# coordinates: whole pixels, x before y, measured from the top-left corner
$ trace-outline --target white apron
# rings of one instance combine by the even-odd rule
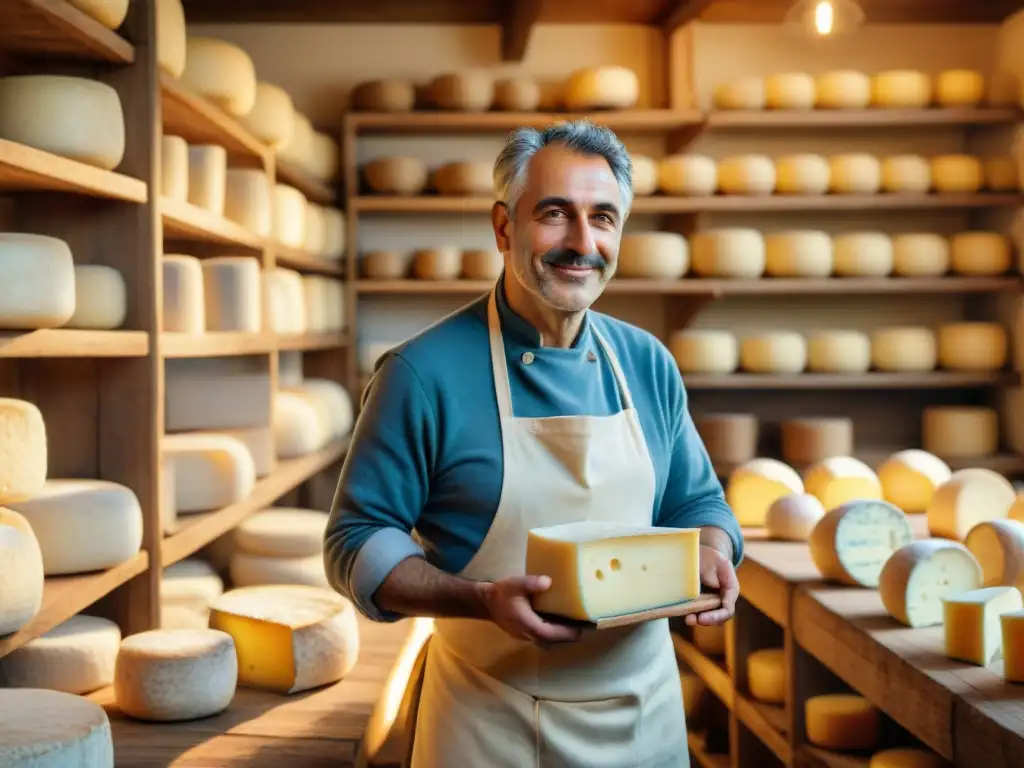
[[[689,763],[680,680],[667,620],[586,633],[581,641],[541,649],[529,641],[513,639],[492,622],[482,620],[438,619],[428,649],[410,759],[413,768],[687,768]],[[654,470],[623,372],[612,350],[595,327],[593,333],[614,371],[624,409],[613,415],[516,419],[513,414],[505,349],[493,290],[488,305],[490,348],[503,441],[504,477],[497,513],[481,547],[459,576],[485,582],[524,573],[527,535],[531,528],[596,519],[631,525],[651,525],[655,495]]]

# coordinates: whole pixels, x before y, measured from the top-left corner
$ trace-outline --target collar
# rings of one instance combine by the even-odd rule
[[[535,348],[540,348],[541,333],[526,320],[516,313],[508,304],[505,289],[505,271],[503,270],[497,282],[496,299],[496,304],[503,334],[523,346]],[[570,349],[577,350],[588,349],[590,345],[591,331],[591,314],[588,309],[584,314],[580,330]]]

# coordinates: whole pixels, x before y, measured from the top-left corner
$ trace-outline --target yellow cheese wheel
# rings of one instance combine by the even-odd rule
[[[691,239],[693,272],[702,277],[757,278],[764,273],[766,261],[766,249],[764,237],[758,230],[747,228],[723,228],[697,232]]]
[[[186,27],[184,11],[181,0],[156,0],[156,27],[157,39],[156,43],[158,63],[161,69],[177,80],[182,77],[186,61]]]
[[[889,456],[878,469],[878,475],[882,486],[884,499],[910,514],[925,512],[937,488],[950,479],[952,473],[950,467],[940,458],[926,451],[917,449],[909,449],[896,452]]]
[[[938,330],[939,363],[941,367],[952,370],[975,371],[988,371],[1003,368],[1006,364],[1008,357],[1008,340],[1005,328],[998,323],[982,322],[962,322],[942,324]]]
[[[520,112],[530,112],[535,111],[539,108],[541,101],[541,87],[535,79],[528,77],[521,76],[497,80],[494,87],[494,108],[498,110]]]
[[[816,100],[816,87],[814,78],[807,73],[793,72],[768,75],[765,79],[765,106],[770,109],[786,109],[807,110],[813,108]]]
[[[804,485],[798,473],[787,465],[777,460],[766,458],[757,458],[736,468],[729,476],[726,486],[726,500],[742,527],[763,527],[765,523],[769,507],[779,498],[804,491]]]
[[[187,40],[185,67],[181,79],[230,115],[241,117],[248,115],[255,105],[257,80],[253,60],[245,50],[234,44],[221,40],[208,37],[190,36]]]
[[[892,273],[894,260],[893,245],[890,236],[880,232],[849,232],[834,237],[833,268],[836,275],[844,277],[885,277]]]
[[[871,346],[869,336],[861,331],[851,330],[824,330],[810,333],[808,337],[808,350],[807,367],[810,371],[822,373],[863,373],[869,370],[871,363]]]
[[[747,661],[747,673],[748,685],[751,696],[759,701],[774,704],[783,704],[786,699],[787,673],[784,648],[770,648],[757,650],[748,654]]]
[[[999,440],[999,421],[997,412],[993,408],[982,406],[934,406],[925,409],[922,418],[922,445],[925,450],[945,458],[973,458],[992,455],[997,451]]]
[[[411,111],[415,105],[415,89],[412,83],[408,80],[392,78],[362,82],[353,87],[350,97],[351,106],[354,111],[387,112],[404,112]]]
[[[720,657],[726,655],[728,636],[733,624],[731,620],[723,625],[696,625],[692,628],[693,634],[693,642],[699,651],[708,656]]]
[[[622,235],[619,248],[617,276],[628,278],[677,279],[685,275],[689,265],[689,253],[687,241],[683,235],[671,232],[647,232]]]
[[[766,92],[764,80],[759,77],[744,77],[731,82],[719,84],[715,87],[712,100],[715,108],[725,110],[756,110],[763,109],[766,104]]]
[[[774,191],[776,184],[775,166],[771,159],[765,155],[749,154],[724,158],[717,165],[719,191],[726,194],[768,196]]]
[[[973,156],[960,154],[950,154],[931,158],[931,169],[932,183],[936,191],[947,193],[970,193],[977,192],[982,186],[984,179],[983,166],[979,159]]]
[[[883,490],[877,474],[864,462],[850,456],[832,456],[807,469],[803,478],[806,491],[815,496],[821,501],[827,511],[856,500],[879,500],[883,498]]]
[[[694,416],[695,427],[712,461],[718,464],[738,465],[754,459],[756,455],[759,432],[757,417],[753,414],[743,413],[731,414],[718,413]]]
[[[253,109],[243,118],[243,122],[256,138],[273,148],[287,145],[292,139],[294,127],[294,104],[289,94],[282,87],[262,81],[257,83]]]
[[[382,157],[367,163],[363,169],[366,182],[370,190],[377,193],[403,195],[415,195],[421,193],[427,185],[429,173],[426,164],[417,157]]]
[[[878,711],[862,696],[851,694],[826,694],[808,698],[805,704],[806,739],[812,744],[826,749],[839,750],[867,750],[875,747],[879,738],[880,720]]]
[[[669,339],[669,349],[682,373],[715,373],[722,374],[735,372],[739,361],[739,347],[735,335],[726,331],[689,329],[674,332]]]
[[[658,163],[650,157],[631,153],[633,194],[638,197],[652,195],[658,190]]]
[[[883,158],[881,166],[882,176],[881,186],[885,192],[896,193],[914,193],[921,194],[926,193],[932,188],[932,168],[927,158],[918,155],[908,154],[887,156]]]
[[[1006,519],[1016,498],[1016,492],[1008,480],[994,471],[983,468],[970,468],[954,472],[948,480],[936,489],[926,510],[929,533],[934,537],[963,541],[976,525],[986,521]]]
[[[854,444],[852,419],[845,417],[812,417],[785,420],[781,424],[781,446],[783,459],[795,465],[814,465],[830,457],[847,455],[853,451]]]
[[[493,188],[493,165],[488,162],[454,162],[445,164],[434,170],[431,176],[431,185],[440,195],[455,195],[482,196],[491,195]]]
[[[862,109],[870,106],[871,96],[871,78],[863,72],[851,70],[839,70],[820,74],[816,80],[816,107],[820,109]]]
[[[935,332],[930,328],[922,326],[896,326],[879,328],[873,331],[871,335],[873,367],[880,371],[897,372],[917,372],[934,370],[938,364],[938,344]]]
[[[937,277],[947,273],[950,266],[950,243],[945,237],[934,233],[904,233],[892,237],[893,255],[893,272],[898,275],[908,277]]]
[[[804,336],[796,332],[788,331],[766,331],[752,334],[743,339],[740,349],[740,364],[743,370],[751,373],[766,374],[793,374],[802,372],[807,366],[807,344]]]
[[[1011,243],[1008,237],[996,232],[970,231],[955,234],[950,239],[951,263],[953,271],[960,274],[978,276],[999,275],[1008,271],[1012,265]]]
[[[412,258],[412,272],[415,277],[427,280],[452,280],[458,278],[462,269],[462,251],[454,246],[444,246],[439,248],[422,249],[415,251]]]
[[[776,193],[783,194],[821,195],[828,191],[830,180],[830,170],[828,161],[822,156],[810,154],[799,154],[775,158]]]
[[[692,719],[699,710],[699,706],[706,690],[706,685],[702,679],[697,675],[688,671],[680,671],[680,682],[682,690],[684,709],[684,715],[688,721]]]
[[[773,277],[826,277],[831,274],[833,266],[833,247],[832,238],[825,231],[807,230],[792,230],[765,235],[765,272]]]
[[[504,258],[502,253],[492,249],[471,249],[462,251],[462,277],[471,280],[495,280],[499,277],[504,266]]]
[[[953,69],[940,72],[936,79],[935,88],[935,98],[938,104],[944,107],[964,107],[975,106],[981,102],[985,93],[985,84],[983,74],[975,70],[963,69]]]
[[[481,71],[463,71],[463,72],[443,74],[436,77],[426,86],[425,91],[428,100],[437,108],[446,110],[472,112],[486,111],[492,106],[494,95],[494,82],[490,75]]]
[[[566,109],[573,111],[585,111],[595,109],[628,109],[635,106],[639,99],[640,89],[639,78],[633,70],[620,66],[602,66],[582,69],[572,74],[565,84],[563,98]]]
[[[877,193],[881,185],[881,166],[879,160],[872,155],[864,153],[852,153],[839,155],[829,158],[829,171],[830,181],[829,188],[833,193],[850,194],[872,194]]]
[[[932,100],[932,82],[928,75],[920,71],[906,70],[890,70],[876,73],[872,79],[872,105],[876,107],[893,108],[923,108],[929,106]]]
[[[877,752],[871,756],[868,768],[946,768],[947,762],[938,755],[923,749],[907,748],[894,748]]]
[[[663,193],[671,195],[702,196],[714,194],[718,186],[718,173],[715,161],[709,157],[697,154],[680,154],[666,157],[658,162],[658,187]]]

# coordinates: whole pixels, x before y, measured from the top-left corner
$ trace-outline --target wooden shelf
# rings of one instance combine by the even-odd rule
[[[160,76],[163,134],[183,137],[189,144],[211,144],[223,146],[229,154],[263,162],[269,153],[269,149],[248,132],[237,120],[188,87],[162,70]]]
[[[784,129],[869,128],[894,129],[908,127],[991,125],[1012,125],[1022,120],[1022,111],[1014,109],[990,108],[929,108],[923,109],[788,110],[714,110],[707,114],[707,128],[712,129],[753,129],[776,128]]]
[[[176,533],[164,538],[161,544],[162,563],[165,567],[190,556],[210,542],[232,529],[252,513],[271,505],[279,498],[342,457],[346,451],[348,443],[347,439],[332,444],[321,450],[300,458],[278,462],[276,469],[269,475],[259,480],[250,496],[243,501],[222,509],[198,514],[183,514],[178,516]]]
[[[32,621],[20,631],[0,638],[0,658],[51,630],[74,615],[81,612],[112,591],[145,571],[150,561],[146,552],[140,552],[134,558],[105,571],[78,575],[49,577],[45,581],[42,607]]]
[[[1020,381],[1020,374],[1006,371],[984,372],[936,371],[920,373],[902,373],[870,372],[859,374],[804,373],[800,374],[757,374],[741,373],[717,375],[709,374],[683,374],[684,382],[688,389],[722,390],[729,389],[793,389],[798,390],[821,389],[931,389],[1010,386]]]
[[[785,730],[786,712],[783,706],[765,704],[743,694],[736,692],[734,710],[739,721],[773,752],[784,765],[789,765],[792,759],[792,753]]]
[[[677,658],[686,664],[697,675],[702,679],[714,695],[729,709],[733,709],[734,703],[734,688],[732,679],[724,666],[701,653],[692,643],[673,631],[672,640]]]
[[[850,754],[835,752],[805,744],[797,747],[793,764],[795,768],[870,768],[870,757],[857,754]]]
[[[291,350],[310,351],[339,348],[345,346],[351,342],[347,333],[340,331],[335,332],[311,333],[293,335],[277,335],[277,349],[282,350]]]
[[[29,55],[50,58],[68,58],[101,61],[118,64],[129,64],[135,60],[134,47],[116,32],[109,30],[97,21],[65,0],[6,0],[3,4],[3,22],[0,26],[0,48],[8,53]]]
[[[165,238],[205,242],[247,248],[251,250],[261,250],[266,240],[241,225],[191,204],[167,198],[161,198],[160,205]]]
[[[705,735],[700,733],[694,732],[688,730],[687,735],[688,747],[693,756],[695,761],[700,768],[730,768],[730,760],[729,755],[725,754],[709,752],[707,748],[707,739]]]
[[[692,110],[678,111],[657,109],[651,110],[610,111],[589,113],[527,112],[484,112],[470,113],[423,111],[396,113],[353,112],[346,115],[347,124],[358,134],[452,134],[486,132],[507,132],[519,127],[542,128],[554,122],[582,118],[624,133],[657,133],[701,125],[704,118],[700,112]]]
[[[271,335],[235,332],[209,332],[201,334],[170,333],[165,332],[161,334],[160,345],[162,355],[166,358],[187,358],[233,356],[267,354],[275,350],[276,346],[275,336]]]
[[[48,329],[22,332],[0,332],[0,358],[76,358],[145,357],[149,351],[148,333],[140,331],[102,331],[67,329]]]
[[[105,170],[21,144],[0,139],[0,191],[44,191],[65,192],[139,203],[147,201],[147,186],[143,181],[118,173]]]
[[[341,263],[318,257],[298,249],[293,249],[275,242],[273,246],[275,253],[275,265],[304,272],[321,274],[329,276],[335,276],[340,278],[344,276],[344,267]]]
[[[337,194],[330,184],[319,179],[303,169],[288,161],[276,157],[275,162],[276,181],[288,185],[300,190],[310,202],[325,205],[330,205],[336,202]]]

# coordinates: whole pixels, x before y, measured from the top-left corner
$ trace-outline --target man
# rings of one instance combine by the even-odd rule
[[[589,519],[627,524],[701,528],[700,568],[703,584],[722,592],[723,606],[687,621],[715,625],[731,617],[739,590],[733,567],[743,554],[741,533],[687,409],[686,393],[672,356],[651,334],[589,309],[615,272],[620,239],[632,200],[631,165],[627,151],[611,131],[584,121],[513,132],[496,161],[492,224],[506,268],[490,294],[444,319],[388,354],[378,365],[345,462],[325,539],[325,562],[330,582],[367,616],[385,622],[416,614],[436,617],[423,679],[412,757],[413,768],[521,768],[525,766],[676,767],[689,765],[677,668],[666,620],[591,633],[540,618],[530,607],[530,598],[550,585],[547,575],[523,576],[527,535],[530,528]]]

